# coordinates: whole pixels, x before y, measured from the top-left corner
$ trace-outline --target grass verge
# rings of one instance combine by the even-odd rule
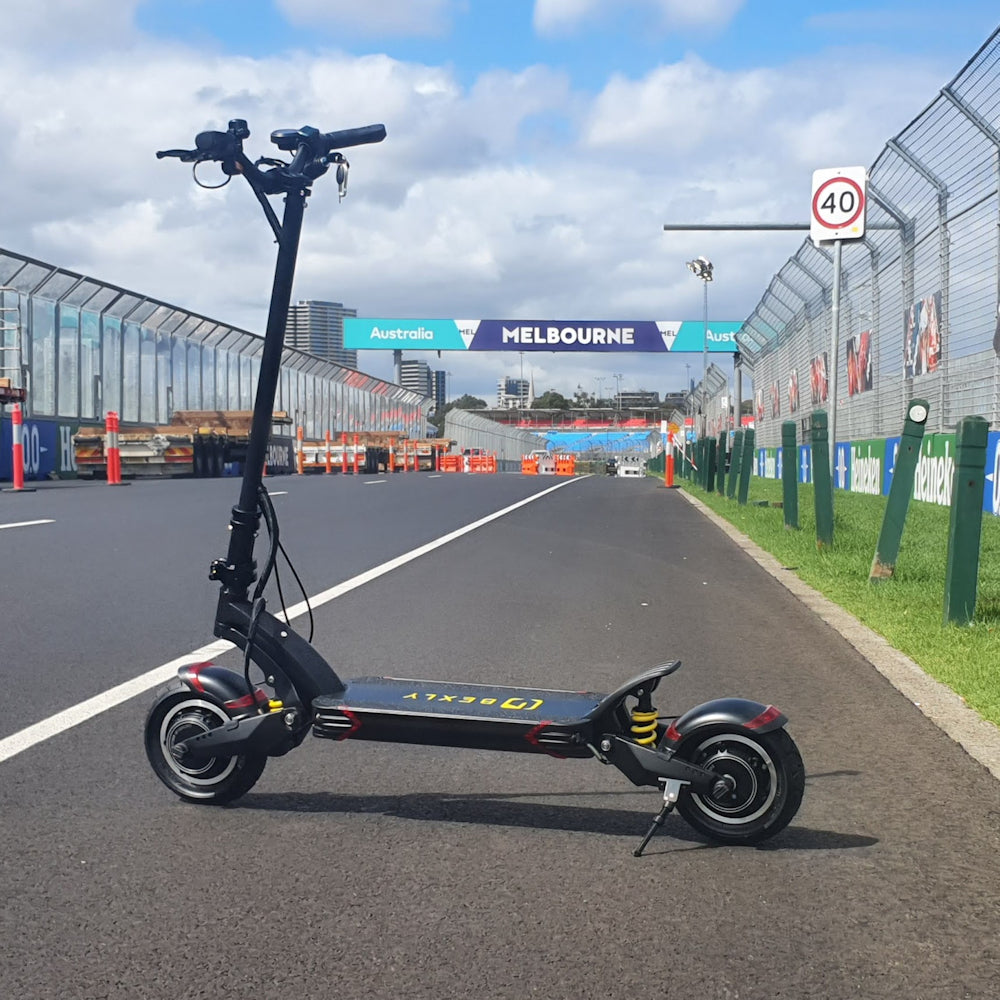
[[[784,510],[774,505],[782,500],[782,482],[753,477],[749,504],[744,506],[682,480],[680,486],[722,517],[815,589],[855,617],[917,663],[928,674],[951,688],[985,719],[1000,727],[1000,519],[984,514],[975,622],[963,627],[943,624],[944,588],[950,511],[945,507],[911,501],[893,580],[871,585],[868,579],[887,498],[835,491],[834,502],[834,545],[821,551],[816,545],[813,485],[799,485],[799,531],[784,528]]]

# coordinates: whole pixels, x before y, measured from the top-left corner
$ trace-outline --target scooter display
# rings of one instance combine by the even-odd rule
[[[753,845],[782,831],[796,814],[804,792],[804,767],[797,747],[785,729],[786,717],[776,707],[737,697],[715,699],[675,716],[660,715],[652,697],[661,681],[681,666],[677,660],[650,667],[607,694],[381,677],[342,679],[306,638],[294,631],[286,620],[268,611],[265,593],[281,548],[278,521],[262,478],[305,205],[313,182],[333,168],[343,197],[350,165],[339,150],[385,139],[382,124],[328,133],[309,127],[272,131],[271,140],[289,159],[262,157],[252,163],[242,148],[250,133],[245,120],[231,120],[226,131],[200,132],[193,148],[157,152],[192,164],[197,183],[199,165],[218,162],[226,181],[239,174],[249,183],[277,239],[278,249],[251,429],[238,502],[231,512],[228,555],[212,562],[209,576],[221,584],[213,633],[243,650],[243,672],[207,663],[183,666],[175,679],[157,691],[145,724],[145,750],[154,771],[167,787],[189,803],[228,804],[248,792],[260,777],[269,757],[285,755],[310,734],[333,741],[360,740],[542,754],[558,758],[590,758],[617,768],[635,785],[659,789],[663,802],[634,854],[639,857],[673,808],[696,830],[716,842]],[[262,520],[269,536],[268,552],[260,574],[254,556],[255,539]],[[280,221],[268,198],[284,195],[283,217]]]

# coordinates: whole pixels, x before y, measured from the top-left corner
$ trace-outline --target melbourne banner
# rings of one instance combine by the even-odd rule
[[[352,350],[386,349],[399,350],[598,352],[660,353],[673,351],[702,353],[706,342],[704,321],[587,321],[533,320],[344,318],[344,348]],[[733,353],[737,352],[736,335],[742,325],[742,321],[722,321],[708,323],[707,350],[714,353]]]

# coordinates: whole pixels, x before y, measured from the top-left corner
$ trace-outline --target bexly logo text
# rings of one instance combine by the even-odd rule
[[[444,702],[469,705],[476,704],[487,706],[498,706],[502,709],[532,711],[536,710],[544,703],[544,699],[534,699],[528,700],[516,697],[510,697],[502,702],[497,698],[493,697],[480,698],[475,696],[441,695],[434,693],[425,693],[422,697],[418,692],[413,693],[403,696],[404,700],[420,700]]]

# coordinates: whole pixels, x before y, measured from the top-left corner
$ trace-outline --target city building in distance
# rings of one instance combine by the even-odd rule
[[[343,367],[358,370],[357,351],[344,349],[343,318],[357,316],[356,309],[346,307],[341,303],[317,300],[305,300],[290,306],[286,330],[285,345],[332,362]]]

